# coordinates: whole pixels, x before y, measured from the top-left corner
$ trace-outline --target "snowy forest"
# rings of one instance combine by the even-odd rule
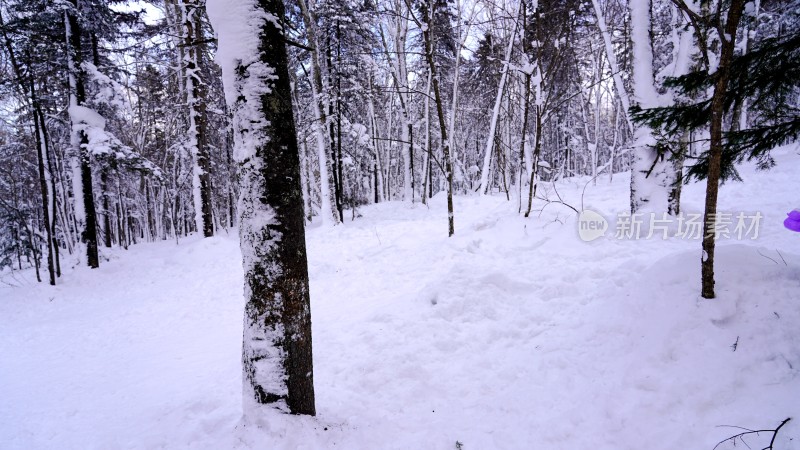
[[[0,0],[0,397],[0,448],[571,449],[800,449],[800,282],[800,0]]]

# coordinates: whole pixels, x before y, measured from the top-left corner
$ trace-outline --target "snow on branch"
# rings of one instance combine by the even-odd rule
[[[122,109],[128,107],[129,103],[123,86],[100,71],[94,64],[87,62],[83,62],[82,68],[88,76],[88,80],[95,85],[95,89],[92,88],[93,96],[90,102],[96,105],[107,105],[113,108]]]
[[[105,129],[106,122],[105,118],[93,109],[77,105],[71,105],[68,110],[74,130],[84,134],[87,139],[86,143],[81,144],[82,148],[86,149],[87,153],[98,159],[111,161],[129,169],[151,174],[160,180],[162,176],[160,168],[125,145],[115,136]]]

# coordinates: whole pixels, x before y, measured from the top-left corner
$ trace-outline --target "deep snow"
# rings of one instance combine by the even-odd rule
[[[362,217],[340,226],[308,229],[317,406],[317,418],[287,416],[268,409],[257,422],[241,423],[242,268],[235,234],[140,245],[104,253],[101,269],[68,268],[57,287],[34,283],[32,274],[3,275],[0,300],[0,449],[208,448],[327,449],[455,449],[459,441],[464,449],[712,449],[719,441],[740,431],[723,425],[773,429],[786,417],[794,417],[781,431],[776,449],[800,449],[800,235],[782,228],[786,212],[800,205],[797,186],[798,150],[792,147],[775,151],[779,166],[766,174],[743,168],[744,182],[721,187],[720,210],[763,213],[758,240],[720,240],[717,258],[717,300],[699,298],[699,240],[619,240],[607,237],[587,244],[578,238],[575,213],[557,204],[548,205],[540,217],[522,218],[504,196],[456,197],[456,236],[448,238],[443,196],[429,207],[392,202],[361,208]],[[584,205],[610,216],[627,210],[629,177],[617,174],[610,185],[606,176],[585,191]],[[586,179],[561,182],[558,193],[577,208]],[[685,188],[683,207],[686,212],[702,212],[702,183]],[[766,446],[771,435],[746,438],[753,449]]]

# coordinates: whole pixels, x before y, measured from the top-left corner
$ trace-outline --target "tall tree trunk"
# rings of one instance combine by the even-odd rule
[[[523,119],[521,131],[521,138],[519,154],[520,154],[520,163],[518,180],[519,188],[519,199],[518,212],[521,212],[522,204],[522,194],[523,180],[529,177],[529,173],[526,168],[526,160],[525,156],[526,152],[526,145],[528,122],[530,106],[530,94],[531,74],[526,72],[525,77],[524,95],[523,106]]]
[[[411,98],[408,77],[406,46],[408,31],[408,17],[402,10],[401,3],[397,2],[393,4],[395,9],[390,23],[389,30],[393,39],[393,52],[389,46],[382,25],[378,27],[381,40],[394,85],[400,105],[402,120],[399,125],[400,135],[401,155],[403,159],[403,200],[413,202],[413,195],[412,159],[410,154],[409,133],[411,122],[410,102]],[[388,129],[392,130],[391,122]]]
[[[528,32],[527,25],[527,5],[525,0],[521,0],[521,5],[522,33],[523,39],[521,39],[522,49],[522,56],[524,65],[523,69],[524,83],[522,105],[522,115],[523,119],[521,128],[521,132],[519,154],[520,160],[518,174],[518,213],[522,212],[522,188],[526,179],[528,174],[525,166],[526,162],[526,144],[530,102],[530,95],[531,79],[533,68],[530,62],[528,51],[528,46],[526,37]]]
[[[100,168],[100,175],[101,181],[100,185],[101,193],[103,229],[103,236],[104,246],[107,248],[111,248],[111,238],[110,221],[108,209],[107,176],[108,167],[104,166]],[[100,68],[100,59],[98,45],[98,39],[95,32],[91,32],[90,34],[92,57],[92,63],[96,68]],[[139,114],[141,118],[141,105],[140,107]]]
[[[603,40],[605,51],[614,82],[615,89],[622,105],[627,125],[629,131],[633,131],[633,126],[629,116],[630,100],[622,78],[622,72],[618,63],[605,18],[600,5],[599,0],[592,0],[597,20],[598,27],[601,33]]]
[[[415,190],[414,171],[414,162],[413,130],[412,122],[408,122],[407,125],[408,130],[407,132],[409,141],[408,142],[409,167],[411,200],[412,203],[414,203]]]
[[[234,194],[236,183],[235,169],[232,154],[233,139],[232,132],[230,125],[230,115],[226,102],[225,105],[225,117],[228,118],[225,136],[226,162],[229,175],[226,185],[227,189],[228,225],[232,229],[235,225],[235,196]]]
[[[601,56],[597,55],[597,62],[595,80],[596,84],[594,88],[595,92],[594,139],[593,146],[591,149],[593,185],[597,184],[600,144],[600,138],[601,132],[600,128],[601,104],[601,88],[600,84],[603,76],[603,62]]]
[[[673,20],[672,25],[672,36],[673,46],[672,65],[673,69],[672,76],[677,77],[687,74],[691,69],[695,54],[694,37],[695,31],[692,25],[682,23],[682,14],[678,7],[673,4],[672,9]],[[683,167],[687,152],[690,138],[689,132],[684,132],[679,139],[678,153],[671,155],[672,170],[675,174],[675,179],[668,192],[668,213],[677,216],[680,212],[680,204],[683,181]]]
[[[662,155],[654,148],[655,140],[649,127],[642,125],[634,128],[634,137],[631,174],[631,213],[648,211],[657,213],[669,211],[669,198],[671,189],[676,184],[678,177],[673,164],[667,160],[667,155]],[[651,33],[651,0],[630,0],[631,30],[633,57],[633,101],[644,109],[660,106],[660,97],[655,87],[653,71],[653,55]]]
[[[481,171],[480,194],[485,194],[489,191],[490,183],[489,174],[491,163],[492,146],[495,139],[495,135],[503,97],[505,92],[505,87],[514,44],[516,36],[516,32],[519,21],[520,4],[518,5],[514,17],[514,26],[512,32],[509,37],[509,42],[506,50],[501,77],[492,113],[489,131],[487,138],[482,172]]]
[[[47,265],[50,285],[55,285],[56,272],[55,267],[56,251],[54,243],[54,221],[55,217],[51,217],[54,211],[51,201],[54,205],[54,192],[50,192],[51,182],[51,172],[46,169],[46,161],[48,158],[48,150],[43,128],[44,122],[38,104],[33,80],[31,78],[31,97],[33,101],[35,142],[37,146],[37,165],[39,177],[42,200],[42,206],[44,226],[46,232],[47,246]]]
[[[30,237],[31,249],[37,282],[42,282],[40,271],[40,253],[38,249],[38,244],[36,238],[36,230],[33,218],[30,221],[28,233]],[[38,218],[38,209],[37,212],[37,220]]]
[[[753,20],[759,16],[761,0],[756,0],[754,14],[743,17],[744,25],[744,31],[742,34],[742,39],[739,44],[739,49],[742,55],[746,55],[747,53],[751,52],[754,39],[754,35],[757,29],[757,21]],[[746,97],[736,98],[734,105],[730,129],[732,131],[742,130],[747,128],[748,118],[748,102]]]
[[[371,134],[373,138],[374,161],[375,167],[375,181],[376,188],[375,203],[385,200],[384,173],[380,154],[381,150],[378,141],[379,137],[377,119],[375,112],[374,101],[374,88],[372,75],[369,76],[369,87],[370,91],[368,107],[368,112],[370,120]]]
[[[341,41],[340,24],[337,19],[336,26],[337,53],[336,88],[336,108],[337,114],[336,129],[337,133],[336,146],[337,189],[337,207],[339,214],[339,220],[343,223],[344,195],[343,162],[342,149],[342,115],[341,92],[341,75],[340,71],[341,65]]]
[[[108,196],[108,174],[106,168],[101,168],[101,184],[103,212],[103,221],[104,225],[103,229],[104,233],[104,246],[111,249],[112,243],[112,233],[110,221],[110,216]]]
[[[532,207],[532,203],[536,193],[537,183],[535,176],[538,170],[539,160],[541,152],[541,139],[542,127],[541,106],[537,104],[534,109],[535,113],[535,128],[534,149],[532,153],[532,169],[530,173],[528,205],[524,217],[529,217]]]
[[[341,201],[341,186],[339,174],[339,160],[337,156],[337,149],[341,145],[338,141],[341,136],[337,137],[337,125],[340,125],[341,117],[340,112],[334,109],[334,102],[339,106],[337,89],[336,96],[336,100],[329,92],[327,100],[327,110],[330,151],[331,171],[333,183],[333,190],[336,210],[339,220],[343,222],[343,215]],[[333,76],[334,70],[331,51],[332,45],[330,35],[327,35],[325,50],[327,67],[327,86],[329,90],[339,84],[339,75],[337,70],[337,78],[334,83]],[[337,121],[332,120],[335,114]]]
[[[430,190],[431,168],[431,157],[432,155],[430,129],[430,106],[431,74],[429,70],[426,84],[426,88],[424,100],[425,144],[424,143],[425,153],[423,165],[423,172],[422,181],[423,179],[421,200],[423,204],[427,204],[427,198],[430,198],[426,193]]]
[[[125,206],[120,183],[119,173],[117,172],[116,176],[117,198],[118,201],[117,206],[117,215],[118,237],[119,245],[127,250],[128,246],[128,239],[126,231],[126,223],[127,223]]]
[[[85,85],[86,75],[82,66],[81,37],[82,32],[76,13],[79,12],[78,0],[70,0],[72,7],[65,10],[65,21],[67,52],[67,66],[70,88],[70,116],[72,124],[72,132],[71,145],[74,153],[73,162],[73,191],[75,202],[75,212],[76,220],[81,228],[81,239],[86,245],[87,265],[92,268],[99,268],[99,259],[97,239],[97,219],[93,195],[92,176],[88,146],[89,140],[86,132],[81,129],[84,122],[86,96]]]
[[[418,22],[418,24],[422,29],[426,57],[431,76],[438,119],[440,127],[441,143],[443,152],[444,166],[444,174],[446,178],[447,188],[448,228],[448,235],[452,236],[454,232],[453,189],[453,181],[452,162],[447,135],[447,128],[444,113],[443,101],[441,97],[439,85],[439,79],[436,70],[437,66],[434,60],[433,51],[432,32],[433,22],[431,18],[433,14],[433,2],[429,2],[429,6],[425,11],[426,13],[423,19],[425,26]],[[410,0],[406,0],[409,10],[411,10]]]
[[[309,44],[314,47],[311,53],[311,83],[313,99],[312,104],[316,124],[314,128],[316,141],[317,153],[319,161],[321,209],[320,214],[322,224],[339,224],[339,217],[336,207],[335,194],[331,188],[333,177],[333,171],[325,150],[326,145],[324,132],[326,124],[326,117],[324,111],[322,95],[324,91],[322,81],[319,43],[317,37],[317,31],[316,20],[308,6],[306,0],[298,0],[302,13]]]
[[[403,121],[399,124],[401,132],[401,143],[403,163],[403,200],[413,202],[413,161],[411,153],[410,135],[411,131],[411,96],[408,75],[406,44],[408,29],[408,21],[404,14],[400,14],[396,16],[395,51],[397,56],[396,75],[397,79],[395,83],[397,87]]]
[[[730,77],[730,65],[732,61],[736,42],[736,32],[744,8],[745,0],[732,0],[728,10],[727,19],[724,25],[724,33],[718,36],[721,45],[721,49],[713,95],[711,101],[710,142],[703,233],[701,265],[701,294],[703,298],[710,299],[715,298],[714,262],[715,250],[717,204],[723,146],[724,109],[727,90]],[[717,20],[721,21],[721,16]],[[718,28],[723,29],[723,25]]]
[[[288,61],[284,38],[284,5],[282,0],[258,0],[255,11],[237,11],[245,16],[237,18],[251,36],[258,36],[258,40],[239,42],[234,34],[228,35],[220,27],[220,47],[230,51],[231,60],[223,61],[228,98],[233,104],[236,151],[240,182],[239,227],[245,277],[245,309],[243,355],[245,415],[254,414],[259,405],[271,404],[295,414],[315,415],[312,356],[311,323],[299,153],[293,116]],[[209,14],[220,19],[231,14],[223,0],[209,1]]]
[[[207,135],[207,88],[200,75],[203,63],[203,39],[201,25],[201,11],[202,5],[200,0],[178,0],[181,14],[184,51],[184,59],[181,63],[184,79],[185,95],[189,112],[189,119],[187,135],[193,159],[193,200],[197,230],[202,232],[205,238],[214,235],[214,224],[212,206],[211,164],[208,152]]]

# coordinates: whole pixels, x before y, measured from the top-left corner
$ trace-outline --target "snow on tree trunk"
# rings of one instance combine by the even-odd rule
[[[619,66],[611,39],[610,33],[607,27],[606,21],[598,0],[592,0],[600,32],[602,37],[609,66],[613,75],[614,85],[618,96],[622,105],[629,131],[633,129],[633,126],[629,116],[630,100],[622,78],[622,73]]]
[[[321,209],[320,214],[322,225],[335,224],[339,222],[339,217],[336,207],[333,191],[331,187],[331,182],[333,174],[330,160],[328,157],[326,150],[324,130],[325,117],[322,113],[322,109],[317,100],[312,101],[316,122],[314,126],[314,131],[317,154],[319,162],[320,186]],[[319,97],[317,86],[312,84],[313,95],[315,99]],[[312,67],[312,78],[315,71]]]
[[[411,171],[411,163],[412,165],[410,150],[410,136],[409,131],[411,123],[406,113],[403,114],[404,122],[400,125],[401,129],[402,153],[404,168],[403,174],[404,190],[403,199],[406,201],[413,202],[413,195]]]
[[[73,195],[73,212],[75,220],[79,227],[83,227],[85,220],[85,212],[83,204],[82,189],[80,147],[80,135],[75,130],[71,130],[71,141],[70,164]],[[69,89],[69,107],[77,106],[76,92],[77,88],[76,75],[75,76],[76,65],[73,59],[73,51],[70,47],[70,51],[66,52]],[[72,32],[69,13],[65,12],[64,18],[66,42],[69,49],[72,41]]]
[[[373,137],[373,147],[375,159],[374,164],[375,162],[374,174],[376,178],[375,182],[377,191],[375,203],[385,201],[384,195],[385,189],[384,185],[383,168],[381,163],[380,148],[378,142],[378,133],[377,120],[375,112],[374,103],[373,79],[370,76],[369,81],[370,91],[368,107],[368,111],[371,127],[371,133]]]
[[[401,104],[403,121],[400,125],[401,131],[401,137],[402,153],[404,168],[403,174],[404,186],[404,201],[413,202],[413,182],[412,175],[413,171],[411,153],[411,137],[410,133],[412,122],[410,114],[410,98],[405,47],[406,38],[408,26],[407,20],[400,15],[398,19],[403,22],[398,26],[399,30],[396,39],[396,49],[398,60],[398,72],[399,82],[398,87]]]
[[[668,199],[671,186],[677,181],[674,168],[664,155],[660,155],[653,147],[655,140],[648,126],[637,126],[634,130],[634,137],[632,157],[631,194],[631,212],[668,212]],[[653,72],[653,57],[650,30],[651,21],[650,0],[630,0],[629,6],[631,17],[631,35],[633,55],[633,101],[644,109],[658,107],[660,102],[659,95],[656,90]]]
[[[239,169],[240,191],[238,206],[240,240],[245,277],[245,309],[243,347],[244,404],[246,417],[253,419],[260,405],[269,404],[295,414],[315,414],[308,277],[299,155],[292,108],[288,62],[283,33],[284,6],[282,0],[208,0],[208,11],[219,37],[218,58],[223,68],[223,79],[228,103],[232,109],[235,140],[235,157]]]
[[[48,254],[47,260],[49,279],[49,285],[56,285],[55,256],[57,250],[54,246],[55,224],[55,194],[52,189],[52,168],[49,162],[49,150],[46,137],[44,131],[45,122],[38,104],[33,81],[31,79],[31,96],[32,100],[35,140],[37,148],[37,166],[39,174],[40,187],[42,196],[43,216],[46,234]]]
[[[199,10],[202,6],[200,0],[178,0],[182,23],[181,28],[183,44],[186,48],[183,53],[184,57],[181,63],[184,80],[185,96],[189,110],[189,121],[187,133],[187,143],[193,159],[193,174],[192,178],[194,214],[197,231],[202,233],[206,238],[214,235],[214,227],[211,198],[211,166],[206,139],[206,88],[200,77],[202,55],[201,50],[202,33],[200,27]]]
[[[387,27],[394,47],[390,48],[383,30],[383,26],[378,27],[387,61],[400,105],[402,119],[399,125],[400,133],[401,154],[403,159],[403,200],[408,201],[413,201],[413,191],[411,147],[409,130],[412,123],[410,113],[410,96],[406,55],[406,44],[408,32],[408,18],[402,9],[402,2],[393,3],[394,13]]]
[[[319,164],[321,209],[320,214],[322,226],[339,224],[339,215],[336,206],[335,193],[331,188],[333,180],[333,173],[331,163],[326,152],[325,127],[327,122],[322,103],[323,88],[319,54],[320,48],[316,34],[316,22],[305,0],[299,1],[302,12],[309,43],[315,47],[311,52],[311,83],[313,99],[312,106],[315,120],[314,129],[317,153]]]
[[[427,204],[428,193],[430,190],[430,183],[431,173],[430,160],[432,152],[430,134],[430,96],[432,80],[430,71],[428,71],[424,101],[424,118],[425,128],[424,145],[425,153],[423,165],[423,177],[422,192],[421,199],[423,204]]]
[[[428,63],[436,107],[440,131],[442,150],[444,162],[444,174],[446,179],[448,218],[448,236],[453,236],[455,231],[454,226],[453,189],[453,177],[452,160],[448,141],[443,102],[439,86],[439,80],[436,69],[437,67],[434,57],[433,50],[432,25],[433,23],[430,8],[428,8],[422,22],[417,21],[417,24],[422,30],[424,46],[425,46],[425,56]]]
[[[448,122],[448,133],[449,139],[448,146],[453,153],[454,161],[458,161],[455,154],[455,146],[453,141],[455,134],[456,118],[458,106],[459,88],[460,58],[460,51],[456,50],[454,70],[450,112]],[[458,42],[456,48],[461,49],[461,42]]]
[[[91,122],[103,120],[96,112],[82,105],[86,101],[85,78],[81,53],[81,30],[77,16],[78,10],[78,0],[71,0],[71,7],[65,10],[65,32],[67,51],[67,67],[70,90],[68,111],[71,123],[71,159],[75,218],[81,233],[81,241],[86,244],[87,265],[92,268],[99,267],[96,214],[93,196],[91,167],[88,147],[89,143],[88,137],[84,129]]]
[[[692,25],[681,23],[682,14],[674,4],[671,10],[673,17],[671,38],[673,46],[671,63],[667,69],[671,69],[669,76],[678,77],[689,73],[695,54],[695,49],[693,41],[695,31]],[[672,156],[672,169],[675,173],[676,179],[672,186],[670,186],[668,196],[668,213],[672,215],[680,214],[680,203],[683,180],[683,168],[689,141],[689,132],[683,132],[679,139],[679,153]],[[674,98],[669,99],[674,102]]]

